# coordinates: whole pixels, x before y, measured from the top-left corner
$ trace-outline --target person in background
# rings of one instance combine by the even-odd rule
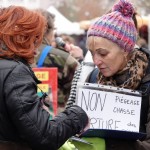
[[[79,107],[75,105],[65,110],[61,113],[56,116],[51,120],[49,119],[50,115],[43,107],[42,99],[44,102],[45,94],[40,99],[37,94],[38,83],[41,83],[36,77],[32,70],[30,66],[34,61],[34,58],[38,48],[41,44],[47,23],[46,19],[40,13],[36,11],[32,11],[20,6],[11,6],[4,8],[0,8],[0,76],[0,149],[5,150],[56,150],[69,138],[74,135],[79,134],[83,131],[88,123],[88,118],[85,112]]]
[[[98,84],[111,86],[128,89],[141,91],[142,97],[141,113],[140,118],[140,123],[139,132],[143,132],[147,135],[142,139],[135,140],[127,139],[103,138],[99,138],[99,143],[102,143],[95,146],[99,147],[100,144],[103,148],[101,150],[150,150],[150,98],[150,63],[149,56],[150,58],[150,53],[140,48],[137,48],[136,44],[138,35],[136,24],[134,19],[135,10],[132,4],[127,0],[119,0],[113,7],[111,11],[103,16],[98,18],[90,27],[87,33],[87,46],[92,56],[94,64],[97,66],[88,77],[84,82],[94,83]],[[82,71],[82,67],[75,75],[77,81],[78,77]],[[94,140],[94,138],[86,138],[87,141],[92,143]],[[69,108],[73,102],[71,99],[69,103],[69,100],[67,106]],[[79,147],[80,150],[84,149],[84,147]],[[74,93],[71,97],[76,96]],[[74,98],[74,103],[76,98]]]
[[[66,102],[67,102],[70,92],[72,79],[75,71],[78,66],[79,66],[79,62],[72,56],[68,52],[63,49],[61,49],[58,47],[54,46],[55,40],[55,31],[54,22],[55,18],[54,14],[42,9],[35,10],[39,12],[46,18],[47,22],[46,30],[43,37],[42,44],[40,45],[36,59],[36,66],[39,67],[54,67],[58,68],[58,113],[64,110]],[[40,58],[45,48],[47,48],[47,45],[49,50],[49,51],[43,62],[44,63],[39,65],[41,66],[38,66]]]
[[[87,35],[87,31],[85,28],[84,33],[84,34],[79,35],[77,38],[77,42],[79,46],[83,51],[83,53],[84,59],[86,55],[88,50],[87,51],[86,43]]]
[[[68,44],[72,44],[75,45],[75,39],[70,35],[65,34],[61,34],[60,36],[63,40],[64,42]]]
[[[79,46],[75,46],[76,44],[75,39],[70,35],[65,34],[61,34],[60,36],[67,46],[65,48],[66,52],[67,51],[75,58],[80,62],[82,62],[82,61],[84,57],[83,51]]]
[[[137,40],[137,44],[140,48],[141,47],[148,49],[148,25],[142,25],[139,29],[139,39]]]

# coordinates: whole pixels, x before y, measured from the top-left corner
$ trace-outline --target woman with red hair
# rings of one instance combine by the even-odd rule
[[[9,8],[0,8],[0,76],[0,149],[6,150],[23,150],[27,149],[46,150],[57,150],[70,136],[80,133],[84,129],[88,122],[88,118],[85,112],[81,108],[77,106],[73,106],[67,109],[63,112],[56,116],[53,120],[49,120],[50,115],[42,106],[43,104],[40,99],[37,95],[37,84],[41,82],[36,78],[30,66],[34,61],[34,57],[36,50],[39,46],[41,44],[46,25],[46,20],[40,13],[26,9],[26,8],[18,6],[10,6]]]
[[[0,12],[0,56],[2,57],[6,57],[16,59],[25,59],[29,64],[33,63],[35,50],[39,46],[41,42],[43,37],[44,29],[46,22],[46,20],[41,16],[35,12],[32,11],[28,11],[24,8],[20,7],[10,6],[11,7],[1,9]]]

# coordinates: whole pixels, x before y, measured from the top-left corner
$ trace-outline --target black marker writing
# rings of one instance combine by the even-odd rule
[[[96,111],[99,104],[100,108],[100,110],[103,111],[105,104],[107,94],[104,95],[104,98],[101,97],[100,93],[97,94],[95,91],[94,93],[89,91],[88,94],[88,97],[84,96],[87,95],[87,93],[86,93],[82,91],[81,96],[81,107],[83,108],[84,105],[86,109],[86,111],[90,110],[91,111]]]

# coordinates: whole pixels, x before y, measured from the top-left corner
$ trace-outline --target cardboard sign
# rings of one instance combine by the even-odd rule
[[[56,115],[57,113],[57,85],[58,85],[57,81],[58,83],[57,78],[58,80],[57,76],[57,72],[58,72],[57,68],[47,68],[44,67],[40,68],[33,68],[33,70],[37,78],[41,81],[42,81],[42,84],[38,84],[38,88],[39,87],[37,92],[39,97],[43,96],[42,95],[41,89],[44,92],[46,92],[52,100],[54,114]]]
[[[132,91],[125,89],[121,89],[113,87],[107,86],[103,86],[96,84],[79,83],[78,85],[77,94],[77,105],[81,106],[87,113],[90,118],[90,128],[95,129],[108,129],[115,130],[128,131],[139,132],[140,118],[141,102],[141,98],[140,94],[136,91]]]

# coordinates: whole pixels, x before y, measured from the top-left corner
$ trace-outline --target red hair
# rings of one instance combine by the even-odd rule
[[[34,54],[34,50],[38,47],[39,47],[42,41],[45,28],[46,24],[46,21],[44,17],[39,13],[32,10],[32,11],[20,6],[11,6],[7,8],[2,8],[0,11],[0,55],[1,57],[14,58],[19,58],[24,59],[29,63],[33,63]]]
[[[148,44],[148,25],[144,25],[146,24],[142,25],[139,29],[139,35],[140,37],[145,39]]]

